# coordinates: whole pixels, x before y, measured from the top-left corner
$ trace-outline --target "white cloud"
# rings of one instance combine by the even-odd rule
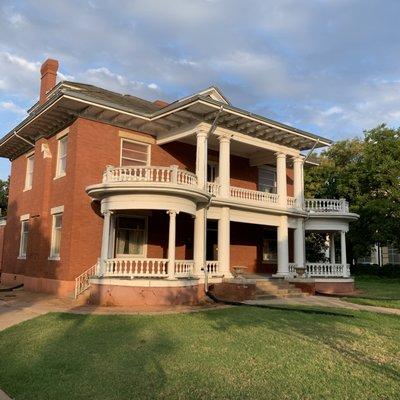
[[[26,114],[26,110],[23,108],[19,106],[12,101],[1,101],[0,104],[0,111],[7,111],[12,113],[21,115],[25,116]]]

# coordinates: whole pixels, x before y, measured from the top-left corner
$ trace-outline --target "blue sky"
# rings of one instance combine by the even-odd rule
[[[60,61],[60,78],[91,83],[110,89],[150,99],[175,100],[215,83],[235,105],[335,140],[362,135],[363,131],[383,122],[396,127],[400,125],[400,1],[394,0],[242,0],[94,1],[13,1],[1,0],[0,5],[0,135],[5,134],[24,118],[26,110],[37,100],[39,87],[39,70],[41,62],[50,56]],[[9,161],[0,158],[0,179],[9,174]]]

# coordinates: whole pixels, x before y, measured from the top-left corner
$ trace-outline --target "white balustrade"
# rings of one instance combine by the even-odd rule
[[[146,258],[114,258],[105,260],[105,268],[104,277],[132,277],[130,278],[139,277],[167,277],[167,269],[168,259]]]
[[[218,183],[212,182],[207,182],[207,189],[208,193],[209,193],[214,196],[219,196],[220,192],[220,185]]]
[[[348,264],[314,263],[306,263],[306,268],[305,275],[308,277],[350,277],[350,268]]]
[[[206,261],[206,268],[207,274],[212,275],[217,275],[219,270],[218,265],[218,261],[216,260],[212,260],[210,261]]]
[[[175,263],[175,276],[180,277],[187,277],[192,275],[194,268],[194,261],[192,260],[176,260]]]
[[[295,198],[293,197],[289,197],[288,195],[287,200],[287,206],[290,208],[295,208],[297,207],[297,203]]]
[[[145,166],[142,167],[138,166],[132,166],[116,167],[108,166],[103,175],[103,183],[124,182],[143,182],[166,183],[189,186],[197,186],[197,179],[196,175],[190,172],[179,169],[175,166],[167,167]]]
[[[236,198],[243,200],[248,200],[258,202],[269,203],[274,204],[278,204],[278,195],[273,193],[263,192],[260,191],[247,189],[231,186],[230,189],[230,193],[231,197]]]
[[[96,275],[97,273],[98,264],[97,263],[91,267],[80,275],[75,279],[75,298],[76,298],[87,289],[90,287],[90,278]]]
[[[291,275],[295,274],[296,270],[295,272],[296,264],[294,263],[289,263],[289,271],[290,275]]]
[[[344,199],[305,199],[305,210],[311,212],[327,212],[348,213],[349,211],[349,207],[348,202]]]

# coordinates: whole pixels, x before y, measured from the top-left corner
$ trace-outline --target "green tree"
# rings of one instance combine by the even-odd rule
[[[0,202],[1,216],[5,216],[7,211],[8,201],[9,180],[9,178],[6,180],[1,180],[0,178]]]
[[[360,215],[359,220],[351,224],[348,236],[350,255],[355,258],[367,255],[372,245],[377,242],[386,243],[400,243],[400,129],[391,129],[384,124],[364,133],[364,140],[356,139],[340,141],[336,143],[318,157],[319,167],[306,167],[305,188],[307,197],[346,198],[350,204],[350,211]]]

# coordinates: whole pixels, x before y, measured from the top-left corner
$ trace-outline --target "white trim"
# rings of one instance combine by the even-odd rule
[[[147,147],[147,160],[145,166],[150,166],[151,164],[151,144],[150,144],[146,142],[142,142],[138,140],[134,140],[122,137],[120,139],[120,166],[122,166],[122,156],[123,142],[125,141],[137,144],[142,145]],[[131,159],[134,161],[142,161],[140,160],[135,160]]]
[[[62,206],[58,206],[51,208],[50,213],[50,214],[54,215],[55,214],[59,214],[64,212],[64,205],[60,205]]]
[[[25,155],[26,158],[28,158],[35,154],[35,150],[33,150],[31,151],[26,154]]]
[[[68,135],[69,131],[69,127],[66,128],[58,133],[57,135],[56,133],[56,139],[59,140],[63,138],[64,136]]]
[[[28,218],[22,219],[21,218],[20,238],[19,251],[17,259],[26,259],[27,255],[28,244],[29,236],[29,216],[28,214]],[[26,237],[25,239],[24,236],[24,227],[26,223],[27,225],[27,230]],[[22,252],[22,249],[24,243],[25,247],[25,253]],[[27,215],[23,216],[21,217],[27,217],[25,216]],[[24,242],[23,242],[23,238],[24,238]]]
[[[25,221],[30,219],[30,214],[25,214],[20,216],[20,221]]]
[[[68,133],[69,129],[68,128],[58,134],[57,137],[57,149],[56,166],[56,170],[54,180],[62,177],[66,176],[67,161],[68,153]],[[66,150],[65,159],[66,157],[65,166],[65,170],[61,172],[60,171],[60,145],[62,140],[63,140],[66,139]],[[63,136],[58,137],[58,135],[62,135]]]
[[[61,244],[62,235],[63,221],[63,211],[55,213],[52,213],[51,233],[50,254],[47,260],[60,260]],[[57,216],[61,216],[61,227],[57,229],[61,230],[60,237],[60,241],[58,254],[54,252],[55,236],[56,231],[55,226],[56,218]],[[62,207],[62,211],[64,208],[64,206],[57,207],[60,208]]]
[[[33,183],[33,178],[35,159],[35,153],[34,151],[27,155],[26,154],[26,159],[25,176],[25,180],[23,192],[28,191],[32,189]],[[30,172],[29,169],[30,163],[32,163]],[[30,176],[30,181],[28,181],[28,176]]]

